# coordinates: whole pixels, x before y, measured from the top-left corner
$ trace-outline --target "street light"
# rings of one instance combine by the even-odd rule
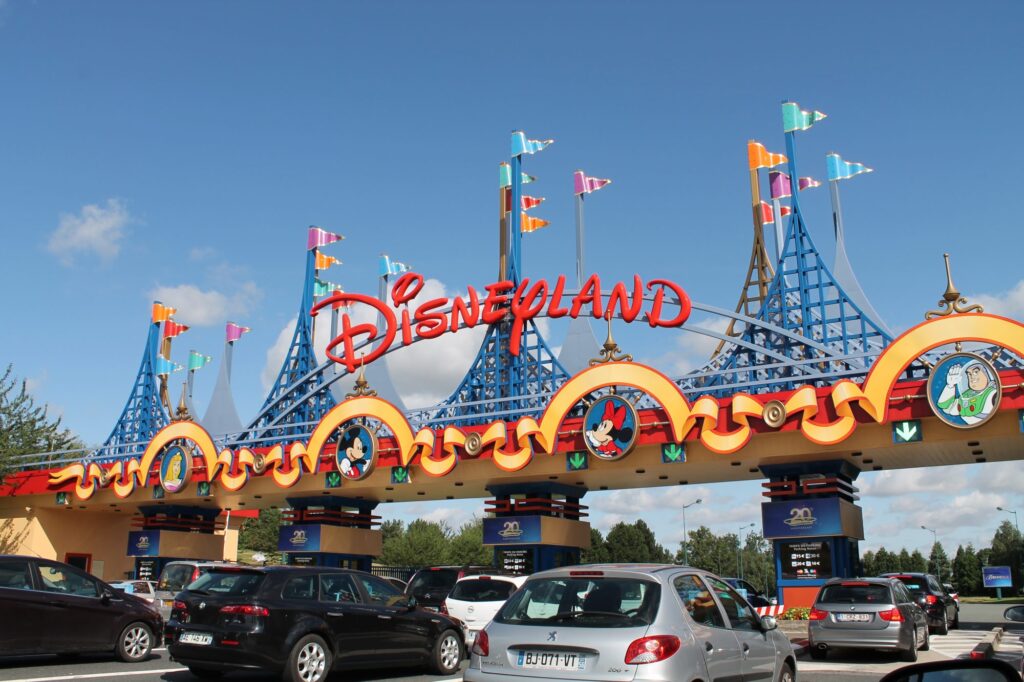
[[[1013,513],[1015,520],[1015,527],[1019,535],[1018,516],[1018,512],[1014,510],[1006,509],[1000,506],[997,506],[996,509],[1007,513]]]
[[[737,549],[739,578],[743,579],[743,575],[742,542],[742,534],[743,530],[756,526],[754,522],[750,523],[739,527],[737,537]]]
[[[933,533],[933,544],[932,553],[934,553],[935,547],[938,543],[937,538],[937,533],[936,531],[925,526],[921,524],[920,528]],[[937,576],[941,584],[941,564],[937,559],[936,564]]]
[[[683,565],[689,565],[688,560],[688,538],[685,512],[688,507],[701,503],[702,499],[698,498],[695,501],[681,506],[684,531],[683,552]]]

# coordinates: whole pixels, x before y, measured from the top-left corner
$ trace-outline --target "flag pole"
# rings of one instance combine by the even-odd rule
[[[782,224],[781,205],[781,200],[778,198],[772,198],[775,238],[775,259],[777,263],[781,261],[782,249],[782,245],[784,240],[784,236]]]
[[[168,385],[169,373],[160,375],[160,383],[159,392],[160,400],[167,411],[168,416],[173,420],[174,412],[169,402]],[[170,362],[171,350],[171,337],[163,336],[160,346],[159,355]],[[164,325],[167,325],[165,320]]]
[[[583,192],[576,194],[575,210],[576,224],[576,262],[577,288],[582,289],[584,274],[583,266],[584,262],[583,244],[584,238],[584,220],[583,216],[584,196]]]
[[[842,220],[839,187],[839,180],[829,180],[833,218],[834,234],[837,245],[845,238],[844,230]]]
[[[498,277],[499,281],[505,280],[508,276],[509,225],[507,215],[508,208],[506,205],[507,197],[511,191],[510,187],[505,187],[499,179],[499,273]],[[502,167],[508,167],[509,164],[502,162],[499,166],[499,178],[501,178],[501,171]]]
[[[518,154],[511,157],[511,197],[509,209],[511,216],[510,222],[511,264],[511,279],[517,286],[520,280],[522,266],[521,243],[521,216],[522,194],[521,159]]]

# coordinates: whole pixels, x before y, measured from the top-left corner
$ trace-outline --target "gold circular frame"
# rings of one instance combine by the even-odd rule
[[[614,461],[624,458],[634,450],[639,438],[639,419],[636,409],[630,401],[617,394],[609,394],[601,397],[594,401],[587,409],[584,415],[583,426],[584,445],[589,453],[598,459],[605,461]],[[633,434],[626,446],[622,448],[621,454],[610,456],[606,453],[599,453],[586,436],[587,427],[597,406],[605,401],[605,400],[615,399],[620,404],[627,408],[627,413],[631,418],[633,426]]]
[[[999,375],[992,364],[985,358],[977,354],[969,352],[958,352],[946,356],[939,361],[931,371],[926,388],[928,403],[933,413],[945,424],[954,428],[963,429],[972,429],[987,423],[998,411],[1002,396],[1002,387]],[[939,408],[936,401],[933,397],[933,385],[938,374],[936,370],[952,359],[961,357],[976,361],[983,365],[994,380],[996,392],[992,411],[974,424],[958,424],[950,421],[950,416]]]
[[[337,449],[335,457],[335,462],[337,469],[344,480],[356,481],[364,479],[372,473],[376,467],[378,454],[378,441],[375,431],[363,424],[356,423],[348,426],[339,427],[337,441]],[[348,459],[341,447],[341,445],[349,432],[357,429],[364,431],[369,435],[371,452],[364,459],[367,463],[362,473],[358,476],[354,476],[344,473],[341,467],[341,463],[342,459]]]

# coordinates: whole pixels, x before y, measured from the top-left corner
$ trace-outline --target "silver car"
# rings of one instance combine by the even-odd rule
[[[828,580],[821,588],[809,615],[809,645],[812,658],[824,659],[832,647],[880,649],[900,652],[902,661],[916,661],[918,650],[928,650],[930,646],[927,616],[900,580],[889,578],[836,579]]]
[[[758,617],[752,607],[721,578],[701,570],[675,565],[601,565],[565,567],[534,574],[508,601],[474,641],[469,668],[464,671],[464,682],[508,682],[546,680],[586,680],[646,682],[689,682],[714,679],[757,679],[793,682],[796,678],[796,661],[789,639],[778,630],[774,617]]]

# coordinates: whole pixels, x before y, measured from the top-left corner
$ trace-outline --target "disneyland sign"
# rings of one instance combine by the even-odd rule
[[[652,327],[681,327],[692,313],[689,295],[677,283],[664,279],[653,279],[644,284],[639,275],[634,275],[631,290],[621,281],[611,288],[604,305],[600,278],[595,273],[586,280],[578,293],[567,299],[565,275],[559,276],[552,287],[546,280],[523,280],[517,285],[510,279],[486,285],[483,293],[470,286],[466,297],[436,298],[422,303],[412,310],[407,306],[421,291],[425,281],[420,274],[409,272],[401,276],[391,289],[391,305],[372,296],[339,291],[315,304],[310,313],[315,316],[320,309],[330,306],[367,306],[383,318],[385,327],[382,331],[373,323],[353,324],[347,311],[341,317],[341,332],[327,345],[327,357],[353,372],[362,364],[371,362],[385,354],[400,336],[402,345],[410,345],[416,338],[429,339],[481,324],[490,325],[509,319],[511,323],[509,352],[519,355],[522,333],[527,322],[541,315],[551,318],[590,316],[600,319],[613,314],[616,309],[622,320],[629,323],[641,316]],[[380,339],[380,343],[363,355],[356,357],[355,348],[360,341],[373,342]],[[649,306],[645,307],[645,290],[654,293]],[[667,302],[672,308],[666,312],[666,291],[674,296]]]

